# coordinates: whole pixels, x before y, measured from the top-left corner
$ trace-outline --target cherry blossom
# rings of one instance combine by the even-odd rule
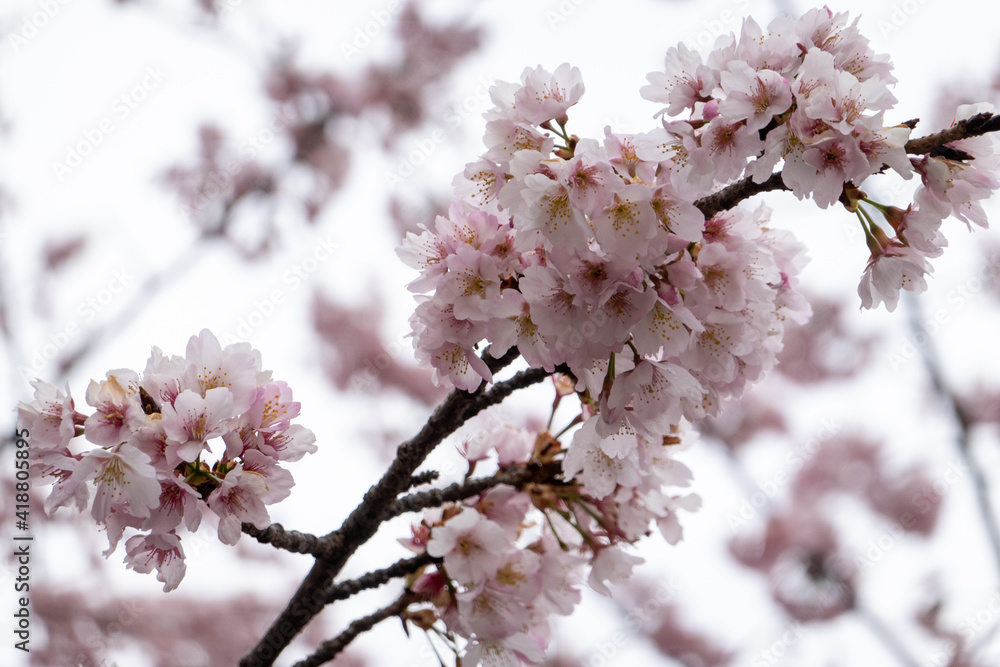
[[[34,388],[34,401],[30,403],[20,402],[18,408],[20,426],[29,430],[38,446],[53,450],[60,450],[65,448],[74,436],[77,416],[67,383],[65,392],[50,384],[36,378],[31,384]]]
[[[76,412],[69,394],[36,380],[35,401],[19,405],[20,425],[32,429],[31,465],[54,486],[44,505],[49,514],[66,504],[84,512],[89,504],[93,518],[107,529],[109,557],[128,530],[125,561],[128,567],[144,574],[156,569],[166,591],[177,588],[185,571],[182,531],[197,532],[206,511],[219,517],[218,536],[225,544],[236,544],[245,522],[264,529],[270,524],[266,507],[287,497],[293,484],[292,474],[280,465],[316,451],[314,434],[300,425],[291,423],[302,408],[285,382],[271,381],[270,372],[261,372],[260,355],[245,343],[223,347],[212,333],[206,329],[190,340],[186,356],[167,356],[154,346],[142,376],[126,368],[108,372],[104,381],[91,381],[86,398],[95,411],[89,416]],[[78,453],[79,434],[98,446]]]
[[[485,518],[472,509],[466,508],[435,530],[427,544],[427,552],[434,557],[444,557],[446,567],[450,575],[464,582],[478,582],[493,574],[500,562],[502,550],[507,541],[502,528],[496,523]]]

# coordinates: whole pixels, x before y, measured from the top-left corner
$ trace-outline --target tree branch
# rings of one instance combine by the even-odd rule
[[[953,126],[935,134],[911,140],[906,143],[904,148],[908,154],[926,154],[943,145],[951,142],[1000,130],[1000,115],[988,113],[980,113],[968,119],[959,121]]]
[[[314,535],[293,530],[288,531],[280,523],[274,523],[262,530],[257,528],[252,523],[242,523],[242,531],[263,544],[270,544],[276,548],[285,550],[295,553],[316,555],[320,553],[321,539]]]
[[[784,183],[780,172],[775,172],[766,180],[762,183],[755,183],[751,177],[747,177],[711,195],[705,197],[694,202],[695,206],[700,209],[707,219],[722,211],[731,209],[744,200],[754,195],[773,190],[791,190]]]
[[[321,644],[313,654],[304,660],[295,663],[294,667],[316,667],[331,660],[359,635],[369,630],[385,619],[400,615],[411,603],[420,601],[420,597],[410,592],[404,592],[395,602],[369,615],[353,621],[340,635]]]
[[[951,127],[937,133],[908,141],[903,148],[909,154],[927,154],[951,142],[1000,130],[1000,115],[982,113],[967,119],[960,121]],[[700,209],[707,219],[722,211],[731,209],[744,200],[761,193],[776,190],[789,190],[781,178],[781,172],[775,172],[768,179],[761,183],[754,183],[751,177],[747,177],[693,203]]]
[[[393,502],[389,509],[389,519],[404,513],[419,511],[426,508],[439,506],[447,502],[457,501],[477,495],[490,488],[504,484],[519,488],[529,483],[540,483],[548,481],[554,481],[561,471],[561,463],[551,463],[543,465],[536,463],[532,463],[525,466],[519,466],[500,471],[493,476],[480,478],[465,482],[456,482],[444,488],[412,493]]]
[[[418,434],[398,447],[396,457],[380,480],[367,491],[361,502],[338,529],[321,538],[322,545],[316,562],[286,606],[257,644],[241,661],[241,667],[269,667],[289,643],[326,604],[326,592],[330,583],[358,547],[372,537],[388,515],[389,508],[399,495],[407,491],[415,470],[441,441],[469,419],[490,406],[499,403],[515,391],[539,382],[550,374],[543,369],[533,368],[518,373],[509,380],[495,383],[487,392],[485,382],[473,393],[454,389],[432,415]],[[513,348],[498,359],[492,359],[487,352],[482,355],[493,373],[512,362],[519,354]]]
[[[359,592],[380,586],[392,579],[410,574],[429,564],[441,560],[424,553],[407,559],[402,559],[387,567],[367,573],[356,579],[347,580],[331,585],[326,591],[326,603],[328,604],[351,597]]]

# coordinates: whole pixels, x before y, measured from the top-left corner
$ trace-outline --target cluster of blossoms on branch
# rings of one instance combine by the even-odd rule
[[[874,201],[857,189],[845,189],[848,206],[856,212],[863,228],[871,255],[858,289],[864,307],[873,308],[884,302],[888,310],[895,310],[901,289],[918,294],[926,289],[925,275],[933,271],[927,259],[939,256],[948,243],[941,229],[942,221],[950,215],[960,219],[971,229],[971,222],[986,228],[988,223],[981,201],[989,198],[1000,185],[996,174],[1000,165],[1000,141],[993,133],[952,141],[935,153],[909,160],[922,181],[913,194],[913,202],[904,209]],[[993,104],[960,105],[954,121],[968,120],[979,114],[993,112]],[[882,216],[894,234],[891,238],[877,223],[863,203]]]
[[[634,434],[616,439],[623,457],[601,454],[602,464],[618,470],[596,476],[605,487],[590,488],[568,473],[566,482],[527,484],[522,489],[500,484],[463,502],[426,510],[420,523],[412,527],[412,538],[400,541],[412,550],[441,560],[412,579],[410,589],[435,604],[435,615],[423,619],[426,629],[442,619],[452,642],[455,634],[467,640],[463,664],[512,665],[543,662],[550,637],[550,616],[570,614],[582,596],[577,588],[585,579],[593,590],[611,597],[610,584],[623,584],[643,559],[618,548],[648,534],[652,521],[671,545],[682,538],[676,511],[698,509],[701,500],[694,494],[667,494],[665,486],[688,487],[693,476],[687,466],[673,458],[668,444],[677,445],[680,438],[656,439]],[[558,442],[548,435],[499,426],[462,445],[471,467],[492,458],[504,471],[529,463],[559,462]]]
[[[456,200],[431,230],[409,234],[398,254],[421,274],[410,286],[419,303],[411,320],[417,356],[435,369],[436,380],[472,392],[493,376],[477,350],[517,351],[531,367],[565,373],[582,406],[568,447],[547,432],[513,440],[506,431],[491,446],[501,469],[528,463],[561,463],[561,482],[514,491],[504,486],[424,516],[408,546],[444,561],[416,580],[412,588],[429,594],[448,630],[469,640],[469,656],[490,665],[537,662],[547,642],[547,613],[566,613],[575,598],[570,585],[589,565],[591,587],[607,594],[606,581],[622,581],[639,559],[620,550],[657,526],[671,544],[682,537],[676,511],[698,508],[698,496],[668,494],[663,487],[688,485],[690,473],[668,452],[683,419],[694,421],[716,414],[723,399],[737,396],[774,365],[787,321],[804,322],[811,310],[796,287],[803,249],[789,234],[767,227],[767,211],[723,210],[706,217],[701,200],[744,177],[756,185],[778,177],[783,187],[823,208],[839,202],[861,217],[872,256],[860,287],[864,305],[894,304],[900,289],[916,289],[927,266],[918,257],[935,254],[944,242],[934,223],[950,214],[985,225],[977,203],[995,188],[993,138],[975,138],[954,145],[978,166],[933,155],[910,161],[905,148],[911,125],[884,126],[882,114],[896,103],[887,86],[895,81],[887,57],[877,56],[847,17],[822,8],[797,19],[778,18],[764,31],[748,18],[739,37],[723,38],[706,59],[681,45],[668,51],[665,71],[650,74],[642,96],[665,104],[662,125],[646,133],[620,134],[607,127],[603,141],[579,138],[567,132],[568,112],[585,90],[578,70],[565,64],[554,71],[527,68],[519,83],[500,83],[490,91],[496,107],[486,114],[485,153],[455,179]],[[902,212],[871,201],[853,183],[888,169],[923,178],[915,205]],[[890,240],[859,204],[882,210],[898,236]],[[474,462],[486,456],[488,448],[465,454]],[[533,505],[545,518],[527,519]]]
[[[687,183],[691,197],[705,194],[718,184],[747,174],[758,185],[769,179],[780,160],[780,181],[799,198],[810,197],[822,209],[839,201],[859,216],[871,255],[858,289],[864,307],[873,308],[884,302],[889,310],[895,309],[901,288],[916,293],[926,289],[925,275],[932,270],[927,259],[938,256],[947,243],[939,228],[943,219],[953,215],[968,224],[988,225],[980,203],[997,189],[998,139],[991,134],[958,140],[913,159],[905,149],[913,123],[884,127],[882,115],[896,103],[887,86],[895,82],[887,56],[874,54],[855,23],[847,26],[847,15],[816,8],[797,21],[782,16],[769,24],[766,34],[750,19],[745,22],[740,40],[725,41],[705,58],[681,45],[668,51],[665,72],[652,73],[642,91],[645,98],[670,105],[661,112],[672,116],[687,111],[689,119],[665,123],[654,133],[678,185]],[[889,168],[909,180],[915,171],[922,179],[905,210],[873,201],[853,185]],[[992,104],[959,106],[955,122],[993,111]],[[889,237],[860,202],[879,212],[895,236]]]
[[[638,150],[638,156],[657,160],[670,171],[674,185],[687,196],[701,196],[729,180],[746,175],[759,185],[769,179],[780,160],[780,181],[799,198],[810,197],[822,209],[839,201],[859,216],[871,255],[858,289],[864,307],[873,308],[884,302],[889,310],[895,309],[901,288],[916,293],[926,289],[925,275],[932,270],[926,259],[938,256],[947,244],[939,225],[951,214],[965,222],[988,226],[981,204],[997,187],[998,139],[991,134],[956,141],[912,159],[905,150],[913,123],[884,127],[883,114],[897,102],[887,87],[895,81],[887,56],[874,54],[855,23],[847,26],[847,13],[835,14],[825,8],[812,10],[800,19],[776,18],[764,32],[749,18],[739,40],[725,40],[705,58],[681,45],[668,51],[665,71],[650,74],[642,93],[647,99],[668,104],[664,114],[690,113],[687,120],[669,121],[652,133],[661,154]],[[889,168],[909,180],[915,171],[922,180],[905,210],[871,200],[854,185]],[[959,106],[956,122],[993,109],[991,104]],[[860,202],[879,212],[895,235],[890,238]]]
[[[243,521],[264,529],[271,523],[265,506],[287,498],[294,480],[280,464],[316,451],[313,432],[291,422],[301,411],[287,383],[271,380],[271,371],[261,372],[261,356],[245,342],[224,347],[207,329],[189,340],[185,356],[166,356],[155,346],[141,376],[128,368],[109,371],[104,381],[91,381],[86,393],[87,403],[95,409],[89,416],[76,411],[68,386],[65,392],[41,380],[34,381],[34,401],[19,405],[19,427],[30,431],[32,474],[55,485],[45,503],[47,513],[69,504],[86,511],[93,485],[92,517],[107,530],[109,546],[104,555],[110,557],[128,527],[138,531],[125,542],[127,567],[147,573],[155,569],[167,592],[177,586],[186,572],[179,529],[196,532],[207,509],[218,518],[218,539],[231,546],[239,540]],[[80,434],[94,447],[84,446]]]

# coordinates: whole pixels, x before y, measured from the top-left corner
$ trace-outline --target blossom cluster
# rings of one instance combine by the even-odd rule
[[[768,228],[766,209],[724,211],[707,219],[691,198],[696,150],[692,146],[684,163],[662,152],[665,128],[642,134],[618,134],[607,128],[603,142],[568,135],[567,111],[584,92],[579,71],[564,64],[552,74],[541,68],[526,69],[519,84],[500,83],[490,91],[497,106],[486,114],[486,153],[455,180],[457,198],[431,231],[408,235],[399,255],[422,274],[409,286],[420,295],[411,321],[418,356],[434,368],[438,379],[470,392],[493,376],[477,352],[483,340],[500,353],[514,347],[531,367],[569,369],[583,403],[582,423],[563,459],[564,473],[597,500],[612,496],[617,489],[643,488],[651,470],[641,464],[643,439],[660,442],[682,418],[693,420],[716,414],[723,398],[735,396],[774,365],[787,321],[805,321],[810,309],[795,287],[803,250],[786,232]],[[705,152],[706,164],[724,164]],[[732,177],[727,170],[707,181]]]
[[[463,502],[428,510],[403,544],[413,551],[441,559],[437,565],[422,572],[410,587],[430,600],[449,631],[468,640],[463,664],[513,665],[543,662],[550,637],[550,616],[569,614],[582,597],[577,587],[586,579],[592,590],[611,596],[610,584],[623,584],[641,559],[620,548],[647,534],[653,523],[668,542],[675,545],[682,537],[677,511],[697,509],[701,501],[696,495],[666,493],[664,486],[688,487],[692,478],[690,470],[671,455],[680,438],[656,441],[632,435],[632,453],[617,466],[633,467],[629,477],[622,476],[613,495],[605,489],[590,489],[575,481],[551,484],[534,484],[522,490],[501,484]],[[554,460],[558,444],[551,436],[500,425],[463,444],[462,453],[472,466],[489,458],[503,469]],[[623,451],[630,447],[625,438],[618,440]]]
[[[280,464],[316,451],[313,432],[291,422],[301,410],[286,382],[271,380],[271,371],[262,371],[260,354],[244,342],[223,347],[207,329],[189,340],[185,356],[166,356],[155,346],[142,375],[126,368],[109,371],[103,381],[90,381],[85,400],[95,410],[88,415],[77,412],[68,385],[65,392],[41,380],[34,381],[34,402],[19,404],[19,427],[30,431],[32,472],[55,485],[45,504],[47,513],[71,504],[83,512],[90,503],[92,517],[107,530],[109,545],[105,557],[114,552],[126,529],[136,529],[127,540],[125,561],[128,567],[148,574],[154,567],[166,591],[176,588],[186,571],[179,530],[197,531],[206,509],[218,519],[218,539],[231,546],[239,540],[243,521],[264,529],[271,523],[265,506],[287,498],[294,480]]]
[[[723,183],[749,174],[757,184],[769,179],[780,160],[782,181],[799,199],[809,196],[823,209],[840,200],[845,182],[857,182],[888,167],[908,178],[912,171],[904,147],[910,132],[909,125],[883,126],[883,114],[897,102],[887,87],[896,81],[887,56],[875,54],[855,23],[847,26],[847,13],[834,14],[827,8],[811,10],[800,18],[778,17],[764,31],[750,18],[744,22],[740,38],[723,39],[705,58],[681,45],[668,50],[664,72],[651,73],[641,93],[648,100],[669,104],[661,113],[673,116],[688,111],[689,119],[665,123],[655,134],[662,139],[663,156],[678,165],[676,180],[687,182],[694,197],[711,191],[713,183]]]
[[[948,243],[940,227],[944,219],[953,216],[964,222],[970,230],[972,223],[985,228],[989,224],[981,202],[990,197],[1000,184],[997,174],[1000,163],[1000,141],[992,134],[953,141],[945,145],[940,155],[927,155],[911,159],[912,167],[922,178],[913,195],[913,202],[905,209],[876,202],[859,192],[855,208],[865,232],[871,255],[858,289],[864,307],[873,308],[884,302],[888,310],[895,310],[901,289],[918,294],[926,289],[925,276],[933,270],[927,259],[939,256]],[[981,113],[991,113],[995,110],[991,104],[982,103],[974,105],[962,105],[957,110],[955,122],[969,119]],[[863,204],[879,212],[895,234],[891,237],[879,226]]]
[[[747,175],[759,184],[770,178],[779,161],[781,182],[799,198],[810,197],[822,209],[839,201],[858,213],[871,254],[858,289],[864,307],[871,308],[883,303],[893,311],[901,289],[913,292],[926,290],[925,275],[932,270],[927,260],[938,255],[947,243],[939,228],[942,220],[951,216],[986,227],[986,217],[979,203],[1000,186],[996,174],[1000,147],[992,134],[951,142],[938,152],[911,159],[904,150],[912,128],[907,124],[885,127],[882,116],[897,102],[887,87],[895,81],[887,56],[875,54],[855,22],[847,26],[847,13],[834,14],[826,8],[812,10],[799,19],[777,17],[764,32],[752,19],[746,19],[739,39],[720,40],[720,45],[704,58],[682,45],[668,50],[664,71],[648,74],[649,84],[641,90],[644,98],[669,105],[660,113],[672,116],[687,112],[688,119],[664,122],[664,128],[655,130],[661,162],[668,160],[678,189],[692,198],[708,193],[718,184]],[[922,181],[905,210],[868,200],[855,186],[888,168],[909,180],[916,171]],[[864,209],[857,210],[858,197],[880,211],[895,234],[891,239]],[[956,121],[994,110],[991,104],[960,106]]]

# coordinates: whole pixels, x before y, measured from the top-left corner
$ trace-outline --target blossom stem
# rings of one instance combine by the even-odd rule
[[[565,434],[568,430],[581,421],[581,418],[578,414],[574,419],[570,421],[567,425],[556,434],[553,437],[554,440],[557,440]]]
[[[559,536],[557,532],[549,512],[543,511],[542,513],[546,520],[554,537],[562,550],[567,552],[570,548],[565,544]]]

